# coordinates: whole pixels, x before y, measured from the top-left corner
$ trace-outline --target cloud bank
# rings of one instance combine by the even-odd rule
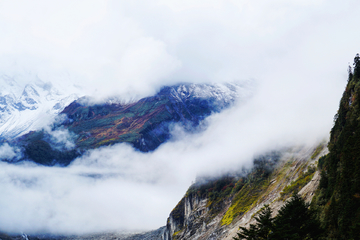
[[[356,1],[343,2],[334,0],[302,1],[180,1],[92,1],[4,1],[0,3],[0,73],[9,75],[32,73],[66,92],[75,89],[84,94],[100,98],[117,95],[126,98],[137,98],[154,94],[161,86],[184,82],[221,82],[253,79],[257,86],[253,98],[207,119],[207,131],[189,136],[177,128],[176,140],[164,144],[152,153],[140,153],[123,144],[93,150],[66,168],[36,166],[29,163],[14,165],[0,162],[0,231],[33,233],[46,232],[61,234],[76,234],[124,229],[153,229],[164,225],[169,213],[198,174],[216,174],[222,171],[251,165],[251,160],[256,154],[276,148],[298,144],[312,144],[327,137],[347,78],[345,69],[358,50],[359,32],[355,30],[360,6]],[[53,137],[66,143],[66,133],[60,132]],[[6,146],[0,148],[1,154],[12,154]]]
[[[141,97],[153,94],[164,84],[172,84],[182,81],[197,82],[242,80],[251,78],[269,82],[281,76],[268,76],[269,72],[281,75],[284,69],[290,69],[296,77],[310,72],[319,73],[330,82],[338,78],[358,50],[356,42],[359,37],[353,27],[357,19],[357,10],[360,4],[355,1],[293,1],[278,0],[270,2],[262,0],[252,1],[152,1],[115,1],[97,0],[72,2],[67,0],[51,2],[40,0],[30,2],[20,0],[16,1],[3,1],[0,6],[0,30],[2,34],[0,41],[0,72],[12,75],[32,72],[45,82],[53,82],[65,91],[74,85],[80,87],[83,94],[101,97],[120,94],[125,98]]]

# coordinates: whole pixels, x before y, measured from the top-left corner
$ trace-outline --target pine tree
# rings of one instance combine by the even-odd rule
[[[318,239],[321,233],[320,223],[315,219],[313,212],[309,209],[309,205],[303,200],[299,194],[294,193],[290,200],[280,209],[277,215],[274,220],[274,228],[272,236],[272,239],[285,240],[295,240],[314,239]]]
[[[356,78],[359,78],[360,76],[360,58],[359,53],[357,53],[354,59],[354,64],[353,62],[354,70],[354,74]]]
[[[348,70],[348,82],[352,80],[354,75],[353,74],[352,68],[349,63]]]
[[[270,237],[272,233],[273,225],[272,211],[270,207],[266,204],[264,207],[258,214],[255,218],[257,224],[250,224],[249,230],[243,227],[240,227],[241,232],[237,233],[238,236],[233,238],[235,240],[247,239],[248,240],[266,240],[271,239]]]
[[[275,218],[271,218],[272,212],[271,208],[267,205],[263,208],[255,218],[257,224],[250,224],[249,229],[242,227],[238,228],[242,230],[232,239],[237,240],[247,239],[245,240],[306,240],[304,239],[313,240],[319,239],[323,229],[320,228],[320,223],[315,218],[315,213],[309,209],[309,205],[303,200],[299,194],[294,193],[290,200],[283,205]]]
[[[331,131],[330,140],[328,145],[329,153],[322,159],[322,163],[319,166],[321,170],[321,178],[319,188],[314,198],[313,205],[321,211],[318,217],[322,219],[322,225],[326,230],[326,234],[329,239],[360,239],[360,155],[360,98],[360,55],[356,54],[353,65],[353,70],[349,65],[348,72],[348,82],[340,102],[338,111],[336,115],[334,125]]]

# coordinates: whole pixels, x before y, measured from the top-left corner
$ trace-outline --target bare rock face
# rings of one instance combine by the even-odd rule
[[[254,182],[248,185],[245,184],[239,191],[231,194],[222,201],[220,206],[216,205],[218,209],[214,210],[211,200],[207,194],[201,196],[187,193],[170,214],[168,220],[166,228],[168,239],[221,239],[232,240],[236,234],[240,226],[245,227],[254,222],[254,215],[267,203],[273,210],[274,216],[290,196],[295,189],[296,184],[300,186],[299,193],[307,202],[310,202],[319,183],[320,175],[316,169],[317,161],[320,157],[327,153],[327,149],[324,143],[314,147],[302,147],[290,150],[285,153],[272,173],[264,180],[259,183]],[[251,200],[241,202],[242,198]],[[247,187],[249,191],[245,191]]]

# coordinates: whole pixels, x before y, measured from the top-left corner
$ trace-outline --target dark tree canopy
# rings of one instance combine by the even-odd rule
[[[353,62],[354,68],[354,74],[356,78],[359,78],[360,76],[360,58],[359,53],[357,53],[354,59],[354,64]]]
[[[309,205],[302,199],[300,195],[295,193],[292,197],[279,211],[277,215],[274,220],[274,230],[272,239],[285,240],[289,240],[318,239],[321,232],[320,228],[320,224],[315,218],[315,214],[309,209]]]
[[[272,211],[268,205],[264,207],[255,218],[256,220],[256,224],[250,224],[249,229],[240,226],[240,231],[234,239],[239,240],[243,239],[250,240],[294,240],[315,239],[319,239],[322,232],[319,221],[316,220],[314,212],[309,209],[309,204],[305,203],[301,196],[295,193],[289,201],[285,203],[283,207],[279,210],[278,215],[274,218],[271,217]]]
[[[238,240],[243,239],[256,240],[269,239],[271,232],[272,234],[273,224],[272,212],[271,208],[267,205],[264,206],[264,207],[258,214],[255,218],[257,224],[250,224],[249,230],[243,227],[240,227],[240,228],[242,232],[237,233],[238,236],[233,239]]]
[[[353,65],[353,75],[350,68],[348,82],[339,105],[338,111],[336,115],[334,125],[330,133],[330,140],[328,145],[329,153],[319,161],[319,166],[321,173],[321,177],[320,184],[312,203],[319,211],[322,225],[326,230],[326,234],[329,239],[360,239],[360,155],[360,103],[359,99],[360,93],[360,55],[356,54]]]

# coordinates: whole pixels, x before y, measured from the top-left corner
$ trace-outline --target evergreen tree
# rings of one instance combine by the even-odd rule
[[[359,78],[360,76],[360,58],[359,53],[357,53],[354,59],[354,64],[353,62],[354,68],[354,74],[356,78]]]
[[[348,70],[348,82],[352,80],[353,79],[353,75],[352,68],[349,63]]]
[[[258,214],[255,218],[257,224],[250,224],[249,230],[243,227],[240,227],[241,232],[237,233],[238,236],[233,238],[235,240],[247,239],[248,240],[262,240],[273,239],[269,237],[271,237],[273,226],[272,210],[271,209],[268,205],[265,205],[264,207]]]
[[[314,239],[318,239],[321,233],[320,223],[315,219],[313,212],[309,209],[309,205],[303,200],[299,194],[294,193],[292,197],[279,211],[277,215],[274,220],[274,230],[272,235],[272,239],[283,240],[295,240]]]
[[[334,125],[331,131],[330,140],[328,145],[329,153],[324,157],[319,165],[321,172],[321,178],[319,188],[313,200],[313,205],[320,210],[319,218],[322,220],[322,225],[326,230],[326,234],[329,239],[360,239],[360,139],[360,98],[360,55],[356,54],[353,65],[353,72],[349,67],[348,74],[348,82],[339,105],[338,111],[336,115]]]
[[[271,208],[267,205],[263,208],[255,218],[257,224],[250,224],[249,229],[240,226],[240,232],[232,239],[237,240],[247,239],[245,240],[306,240],[304,239],[313,240],[319,239],[323,229],[320,228],[320,223],[315,218],[315,213],[309,209],[309,205],[296,193],[294,193],[290,200],[283,205],[275,218],[271,218],[272,212]]]

